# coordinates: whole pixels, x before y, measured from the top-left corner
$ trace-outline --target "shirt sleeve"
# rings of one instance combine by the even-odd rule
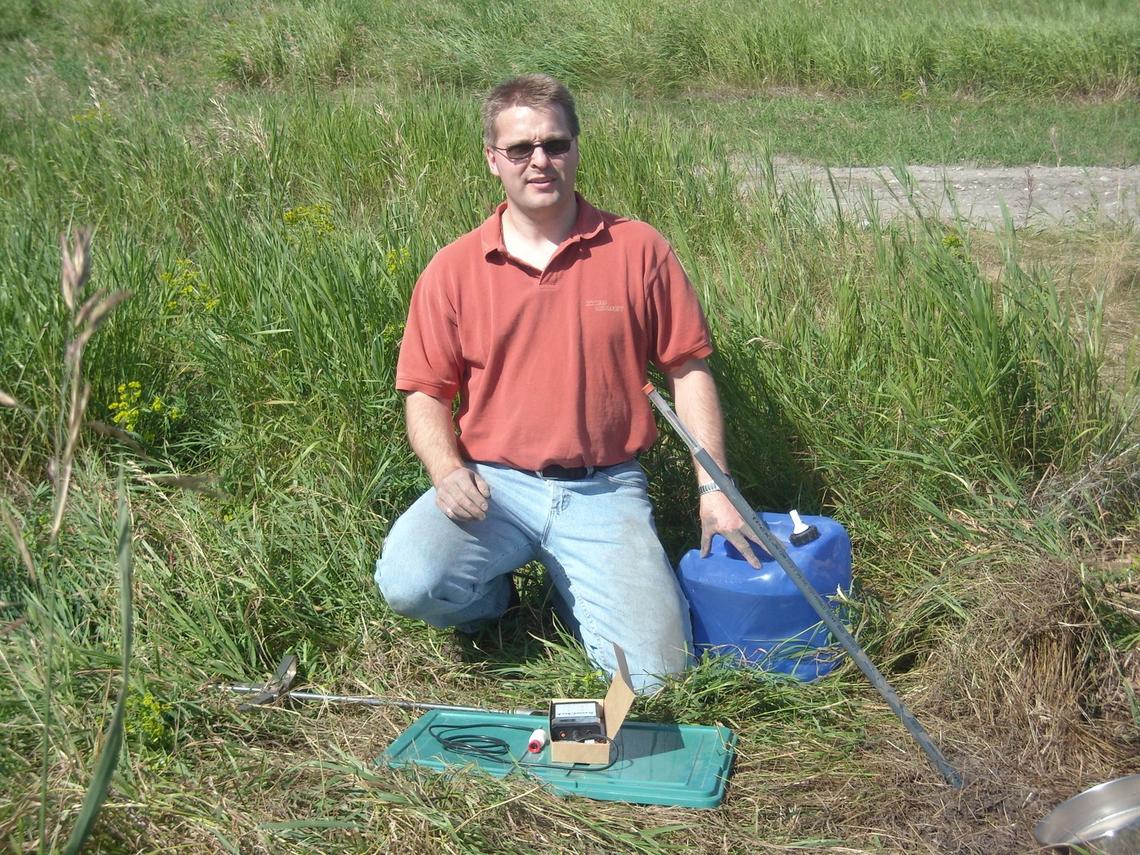
[[[713,352],[710,332],[698,297],[673,250],[662,238],[663,247],[649,285],[650,333],[651,359],[660,370],[667,371],[690,359],[705,358]]]
[[[449,295],[447,279],[440,271],[440,266],[433,260],[420,276],[413,291],[397,364],[396,389],[405,392],[420,391],[440,399],[452,400],[458,392],[462,368],[462,360],[455,306]]]

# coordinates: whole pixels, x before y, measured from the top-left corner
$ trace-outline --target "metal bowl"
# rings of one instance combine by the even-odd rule
[[[1140,855],[1140,773],[1112,780],[1089,789],[1063,802],[1038,823],[1034,830],[1034,835],[1041,845],[1078,847],[1080,852],[1095,853],[1099,855]]]

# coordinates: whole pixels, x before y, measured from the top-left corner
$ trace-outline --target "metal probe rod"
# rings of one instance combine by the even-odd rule
[[[952,787],[961,788],[961,775],[950,765],[918,721],[909,711],[881,673],[867,656],[854,638],[804,576],[782,545],[753,510],[733,482],[686,428],[669,405],[650,383],[642,390],[688,446],[694,457],[728,498],[767,551],[788,575],[822,620],[920,745],[935,768]]]
[[[327,694],[294,690],[290,690],[281,693],[274,698],[289,698],[295,700],[375,706],[395,707],[412,710],[442,710],[472,712],[486,712],[530,715],[537,712],[529,709],[498,710],[469,706],[464,706],[389,699],[373,696],[360,696]],[[231,685],[226,687],[229,691],[245,694],[254,694],[263,692],[264,686]]]
[[[239,706],[239,710],[248,710],[254,707],[274,702],[283,697],[299,700],[384,707],[394,707],[413,710],[444,710],[468,712],[487,712],[529,715],[538,714],[539,711],[529,709],[501,710],[489,710],[484,708],[382,698],[377,696],[341,695],[289,690],[296,676],[299,658],[291,652],[282,657],[273,676],[262,686],[235,684],[223,686],[227,691],[255,696],[251,700]]]

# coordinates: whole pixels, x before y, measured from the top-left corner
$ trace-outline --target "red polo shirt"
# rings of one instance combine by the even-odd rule
[[[397,368],[396,388],[404,392],[420,391],[445,401],[460,395],[458,448],[465,458],[532,470],[552,464],[602,466],[623,462],[651,445],[657,434],[651,406],[642,391],[650,361],[664,370],[713,352],[700,303],[668,242],[648,224],[599,211],[579,197],[576,225],[542,272],[510,256],[503,242],[501,220],[506,202],[479,227],[437,252],[414,288]]]

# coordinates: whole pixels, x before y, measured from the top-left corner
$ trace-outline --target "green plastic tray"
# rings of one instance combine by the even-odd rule
[[[432,710],[415,721],[376,761],[394,768],[414,764],[440,771],[462,767],[475,767],[497,778],[520,773],[536,777],[555,792],[601,800],[698,808],[713,808],[721,803],[734,756],[736,735],[724,727],[626,722],[621,728],[611,750],[612,765],[607,768],[551,764],[548,746],[535,756],[526,752],[530,732],[546,724],[545,717],[445,710]],[[447,730],[442,736],[482,735],[507,741],[510,755],[497,760],[449,751],[428,729],[437,726],[459,725],[461,729]]]

